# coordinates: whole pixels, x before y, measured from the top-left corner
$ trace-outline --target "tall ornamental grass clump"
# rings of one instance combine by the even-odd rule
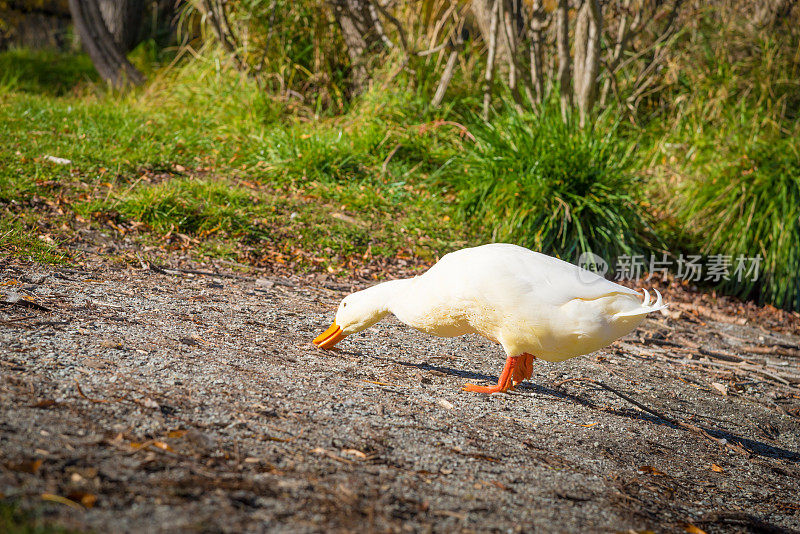
[[[471,129],[476,138],[475,147],[455,159],[447,174],[447,184],[456,195],[458,217],[484,239],[511,242],[574,262],[583,252],[590,251],[611,262],[621,254],[648,253],[658,242],[648,223],[644,206],[634,198],[640,182],[633,171],[632,144],[622,137],[616,125],[598,126],[594,129],[582,129],[573,121],[563,122],[556,105],[546,106],[538,116],[510,113]]]
[[[744,154],[717,157],[709,160],[696,179],[689,181],[684,187],[681,196],[683,206],[677,210],[679,217],[688,223],[691,235],[700,251],[706,254],[753,257],[761,256],[760,274],[755,282],[750,276],[721,281],[721,289],[743,298],[753,298],[787,309],[800,310],[800,146],[791,138],[755,141],[744,149]]]
[[[694,21],[695,29],[684,33],[680,57],[669,65],[666,79],[675,81],[664,88],[661,120],[649,124],[656,142],[650,167],[661,179],[653,182],[660,191],[674,228],[663,228],[677,248],[710,255],[733,256],[730,276],[736,271],[736,256],[763,257],[758,278],[733,276],[720,282],[718,290],[800,312],[800,145],[797,140],[800,133],[800,26],[790,19],[778,21],[779,27],[762,28],[737,14],[720,25],[718,16],[709,11]]]

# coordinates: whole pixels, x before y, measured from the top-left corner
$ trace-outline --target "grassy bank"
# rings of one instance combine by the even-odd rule
[[[391,90],[380,86],[338,110],[319,115],[302,98],[265,92],[251,79],[225,67],[211,54],[165,67],[149,67],[149,83],[129,94],[115,94],[99,87],[85,57],[14,51],[0,54],[6,72],[0,84],[0,253],[32,257],[42,261],[69,261],[69,249],[92,232],[148,250],[173,250],[261,265],[280,263],[298,270],[324,270],[347,274],[358,264],[397,258],[428,261],[454,248],[495,240],[516,242],[572,261],[588,249],[611,261],[620,254],[762,255],[762,277],[754,283],[720,282],[722,290],[788,307],[800,308],[800,260],[793,245],[800,237],[796,206],[800,203],[796,67],[786,45],[765,41],[747,54],[721,55],[718,44],[730,37],[720,33],[710,42],[691,45],[697,70],[680,69],[662,89],[660,106],[638,123],[609,107],[590,130],[562,120],[555,100],[528,115],[500,106],[487,123],[479,118],[475,102],[455,96],[446,108],[432,110],[415,88],[399,77]],[[742,91],[742,81],[760,76],[773,81]],[[122,261],[138,261],[122,247],[117,253]],[[774,58],[768,66],[754,59],[760,54]],[[61,65],[59,74],[44,74],[53,63]]]
[[[18,237],[2,246],[7,250],[47,258],[39,243],[41,234],[55,241],[68,239],[77,222],[91,224],[116,233],[134,232],[138,239],[153,241],[171,232],[190,236],[199,243],[195,251],[255,261],[267,253],[291,254],[301,250],[301,268],[340,262],[354,254],[392,256],[404,251],[428,257],[458,241],[448,220],[445,198],[427,192],[422,184],[456,151],[452,130],[408,124],[400,102],[365,103],[350,115],[311,122],[286,118],[292,103],[275,103],[237,75],[190,68],[179,72],[167,71],[139,93],[123,96],[95,92],[91,84],[64,96],[16,83],[13,77],[3,90],[4,102],[0,107],[0,142],[4,164],[0,172],[0,198],[4,209],[2,231]]]
[[[450,249],[495,238],[517,240],[538,225],[540,215],[560,203],[576,213],[575,222],[566,233],[560,232],[559,214],[547,217],[549,226],[539,241],[521,242],[570,259],[586,245],[620,252],[642,245],[643,213],[632,192],[634,181],[629,158],[614,159],[625,150],[623,138],[613,130],[604,134],[580,131],[554,120],[542,124],[534,115],[515,118],[516,134],[537,143],[549,138],[547,146],[519,146],[527,155],[509,166],[496,156],[514,142],[474,117],[448,117],[428,112],[417,100],[402,91],[367,94],[345,114],[302,121],[292,114],[292,102],[271,100],[248,80],[232,72],[217,72],[192,64],[184,68],[164,71],[144,89],[129,95],[96,94],[91,84],[64,96],[12,82],[4,88],[5,102],[0,108],[5,165],[0,172],[0,197],[5,207],[4,230],[28,228],[27,240],[13,246],[42,260],[55,251],[41,250],[41,244],[68,240],[78,221],[124,236],[131,232],[151,245],[170,233],[188,236],[194,252],[253,262],[268,261],[271,254],[294,256],[299,269],[338,266],[354,256],[414,256],[429,260]],[[517,192],[487,187],[499,175],[530,177],[526,194],[512,210],[526,221],[514,229],[494,206]],[[596,166],[587,169],[574,188],[571,173],[598,158]],[[633,228],[618,232],[615,226],[633,216]],[[612,199],[606,193],[613,187],[629,191]],[[547,202],[529,205],[525,199],[551,196]],[[584,147],[579,157],[564,157],[577,146]],[[581,201],[584,193],[594,195],[595,203]],[[537,151],[550,162],[538,162]]]

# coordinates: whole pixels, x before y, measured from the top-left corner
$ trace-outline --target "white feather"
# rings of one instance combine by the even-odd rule
[[[660,293],[656,291],[657,301],[651,306],[649,293],[644,290],[644,301],[640,301],[639,293],[561,260],[511,244],[491,244],[449,253],[426,272],[415,278],[388,282],[349,296],[342,301],[335,322],[348,334],[364,329],[390,312],[410,327],[434,335],[447,337],[476,333],[501,344],[509,357],[529,353],[547,361],[559,361],[600,349],[627,334],[640,324],[646,314],[664,307]]]

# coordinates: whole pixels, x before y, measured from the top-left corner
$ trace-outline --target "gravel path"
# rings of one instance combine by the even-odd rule
[[[603,351],[560,364],[538,363],[533,380],[509,394],[490,397],[458,391],[465,381],[494,382],[504,362],[500,347],[480,338],[435,339],[410,330],[392,319],[342,342],[338,351],[322,352],[309,343],[329,323],[342,292],[279,279],[227,278],[104,267],[76,270],[5,264],[0,272],[0,301],[29,296],[51,312],[10,303],[0,307],[0,494],[58,524],[100,532],[251,531],[474,531],[601,532],[634,530],[712,532],[779,532],[800,528],[800,382],[800,337],[769,331],[758,324],[742,325],[679,313],[656,316],[631,335]],[[592,383],[562,380],[579,377],[605,383],[649,408],[699,430],[694,431],[645,412]]]

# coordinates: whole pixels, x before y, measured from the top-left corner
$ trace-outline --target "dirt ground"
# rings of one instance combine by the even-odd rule
[[[532,380],[511,393],[490,396],[460,392],[464,382],[494,383],[504,361],[501,348],[481,338],[436,339],[416,332],[391,319],[340,343],[340,350],[323,352],[309,343],[329,323],[342,292],[336,285],[251,273],[226,277],[167,270],[98,264],[77,269],[39,266],[6,260],[0,270],[0,495],[51,523],[95,532],[318,532],[325,531],[682,532],[790,532],[800,530],[800,320],[791,313],[778,322],[764,309],[732,310],[711,297],[700,299],[675,287],[661,286],[671,310],[651,316],[639,330],[603,351],[559,364],[538,363]],[[572,378],[600,381],[648,408],[651,414],[598,385]]]

